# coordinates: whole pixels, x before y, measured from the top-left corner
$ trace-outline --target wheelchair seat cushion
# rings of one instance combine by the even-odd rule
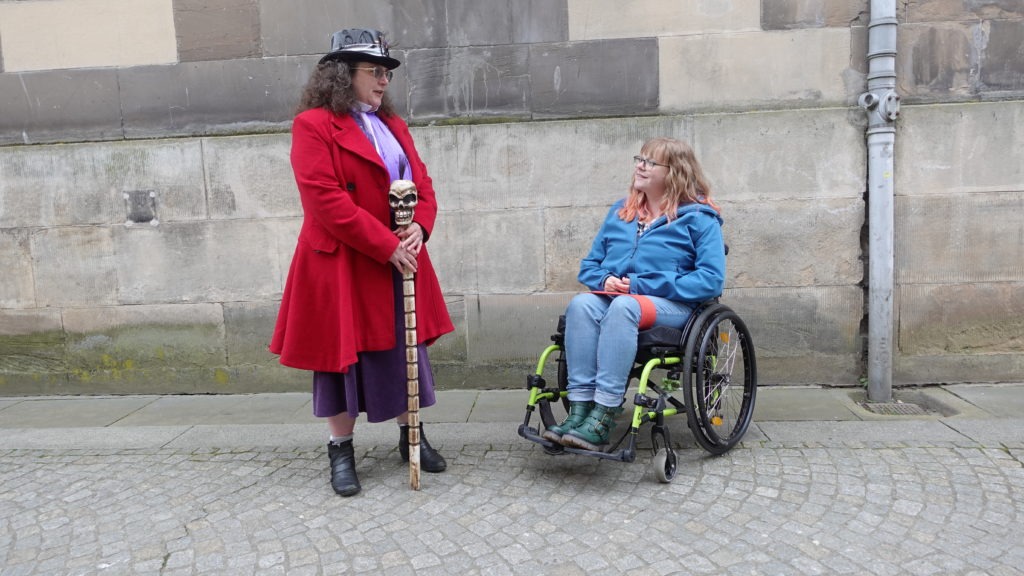
[[[656,326],[649,329],[641,331],[638,335],[638,350],[648,349],[657,347],[664,348],[682,348],[682,331],[678,329],[665,326]]]

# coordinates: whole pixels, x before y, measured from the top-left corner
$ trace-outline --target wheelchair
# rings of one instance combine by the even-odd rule
[[[739,316],[716,298],[696,307],[682,330],[658,326],[639,332],[637,354],[626,385],[638,380],[633,402],[632,418],[628,428],[601,452],[563,446],[542,437],[543,430],[562,421],[555,416],[554,407],[561,404],[560,412],[568,412],[567,387],[568,382],[564,346],[565,316],[559,318],[557,332],[550,337],[553,343],[542,351],[535,372],[527,376],[526,386],[530,394],[523,423],[518,428],[519,435],[542,446],[545,453],[556,456],[569,453],[631,463],[636,459],[640,427],[651,423],[652,469],[659,482],[670,483],[677,473],[677,457],[665,419],[683,414],[698,445],[713,455],[723,455],[739,442],[751,423],[757,388],[755,351],[750,333]],[[553,355],[557,369],[557,386],[549,387],[542,374]],[[539,415],[539,428],[530,425],[535,413]],[[657,382],[655,374],[664,374]],[[681,391],[682,401],[676,397]]]

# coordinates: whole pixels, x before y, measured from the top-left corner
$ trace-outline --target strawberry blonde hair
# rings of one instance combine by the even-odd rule
[[[720,213],[720,208],[713,202],[711,189],[690,145],[682,141],[670,138],[658,137],[649,140],[641,147],[640,155],[668,166],[668,172],[665,179],[665,195],[663,201],[662,212],[670,222],[675,219],[678,206],[695,202],[707,205]],[[635,180],[631,180],[630,188],[624,205],[617,214],[621,219],[628,222],[640,217],[648,216],[651,212],[644,195],[633,186]]]

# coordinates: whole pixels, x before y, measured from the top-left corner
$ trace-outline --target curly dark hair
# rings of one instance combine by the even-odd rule
[[[339,115],[348,114],[355,106],[356,100],[352,85],[352,76],[355,70],[348,63],[338,60],[329,60],[318,64],[303,90],[296,112],[298,114],[306,110],[317,108],[325,108]],[[377,113],[383,116],[392,116],[396,114],[389,95],[385,93]]]

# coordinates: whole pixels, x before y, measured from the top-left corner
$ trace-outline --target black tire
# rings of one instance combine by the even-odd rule
[[[699,445],[712,454],[723,454],[737,444],[745,433],[752,419],[757,389],[756,362],[753,343],[748,329],[736,313],[724,305],[719,305],[709,312],[696,327],[688,340],[684,361],[688,384],[685,393],[688,411],[688,423]]]
[[[566,363],[564,348],[558,352],[560,353],[557,359],[557,382],[559,391],[564,392],[567,390],[568,382],[567,361]],[[561,398],[561,402],[567,416],[569,409],[569,401],[567,395],[563,395]]]

